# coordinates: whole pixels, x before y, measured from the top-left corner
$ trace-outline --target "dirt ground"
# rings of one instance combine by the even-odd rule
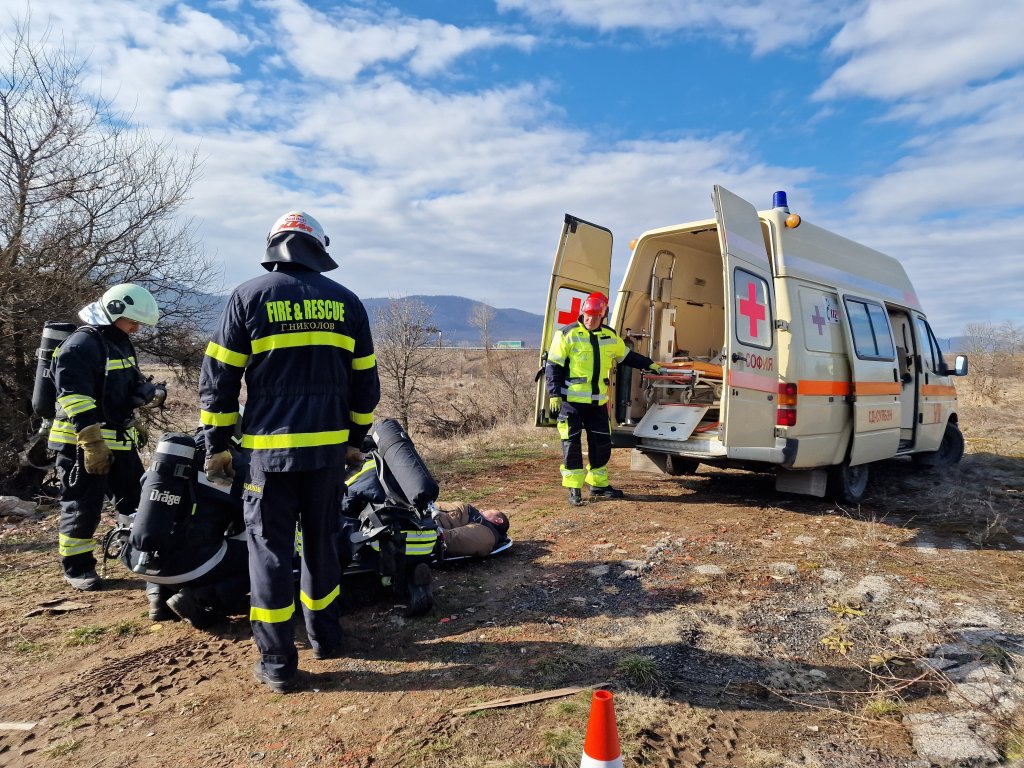
[[[960,467],[943,475],[918,470],[902,459],[876,469],[870,499],[858,509],[775,492],[771,476],[702,466],[695,476],[672,477],[630,472],[628,451],[615,451],[611,475],[628,497],[569,508],[558,478],[558,445],[551,430],[512,431],[506,442],[448,454],[435,465],[444,498],[507,510],[516,544],[501,556],[434,569],[435,610],[411,620],[368,577],[348,577],[344,585],[347,655],[317,662],[299,634],[303,691],[277,696],[253,680],[250,669],[256,656],[247,620],[241,613],[209,634],[172,621],[153,625],[147,617],[142,583],[112,561],[103,591],[76,595],[62,585],[56,561],[54,512],[20,520],[4,517],[0,539],[0,766],[167,766],[456,766],[504,768],[578,766],[593,686],[612,689],[626,766],[781,768],[792,766],[929,766],[916,751],[906,724],[908,715],[949,710],[948,681],[914,663],[967,626],[1024,634],[1021,580],[1024,525],[1020,517],[1024,459],[1013,450],[992,451],[990,436],[968,433],[971,453]],[[456,715],[452,709],[571,686],[585,688],[574,695]],[[1011,710],[991,737],[1004,759],[1024,750],[1024,726]],[[34,610],[63,597],[81,607],[61,613]],[[914,621],[920,629],[910,639],[897,628]],[[34,723],[29,730],[11,730],[11,723]]]

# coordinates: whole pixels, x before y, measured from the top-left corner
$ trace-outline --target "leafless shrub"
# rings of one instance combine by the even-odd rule
[[[152,290],[161,306],[162,324],[153,334],[139,338],[138,352],[174,365],[185,378],[193,376],[200,352],[194,338],[211,313],[199,290],[214,281],[215,271],[194,240],[192,223],[178,218],[200,167],[196,154],[179,156],[168,142],[156,141],[83,86],[83,66],[72,50],[30,36],[28,22],[17,23],[2,44],[5,62],[0,68],[0,342],[0,439],[15,438],[32,409],[29,401],[34,375],[34,356],[44,321],[75,321],[78,310],[112,284],[137,281]]]

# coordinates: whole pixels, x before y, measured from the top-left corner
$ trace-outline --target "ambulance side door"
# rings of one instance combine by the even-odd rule
[[[849,457],[849,465],[857,465],[892,457],[898,452],[900,438],[901,412],[900,393],[901,389],[899,371],[894,342],[887,312],[881,302],[840,292],[840,309],[852,375],[851,390],[853,427]]]
[[[547,299],[541,344],[540,367],[535,404],[535,422],[537,426],[554,426],[556,422],[549,414],[549,401],[544,373],[548,350],[556,330],[577,320],[585,297],[596,290],[608,295],[609,287],[613,238],[610,230],[566,213],[554,261]]]
[[[774,322],[774,287],[770,264],[757,211],[751,204],[722,187],[715,185],[713,194],[724,272],[726,316],[726,341],[725,350],[726,381],[722,401],[723,441],[732,456],[734,449],[776,447],[775,435],[778,385],[778,353]]]

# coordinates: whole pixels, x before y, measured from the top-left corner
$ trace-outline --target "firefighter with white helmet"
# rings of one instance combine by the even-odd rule
[[[621,498],[623,493],[609,484],[607,464],[611,454],[610,422],[607,408],[609,377],[612,366],[620,362],[626,365],[659,373],[663,369],[649,358],[626,348],[624,341],[604,322],[608,308],[608,298],[603,294],[595,291],[586,298],[576,323],[561,327],[555,334],[547,354],[546,377],[552,417],[556,417],[563,448],[562,485],[569,489],[569,504],[576,506],[583,504],[581,490],[585,483],[590,485],[590,496],[596,498]],[[584,468],[582,453],[582,433],[585,429],[587,435],[589,464]]]
[[[260,657],[253,670],[255,677],[274,691],[290,690],[297,681],[298,659],[291,620],[296,610],[292,564],[296,522],[302,524],[303,548],[299,601],[315,658],[331,658],[340,652],[343,637],[339,621],[340,566],[337,549],[338,509],[346,459],[362,456],[358,449],[371,424],[380,392],[369,322],[365,309],[355,294],[322,274],[338,266],[326,250],[330,242],[319,223],[306,212],[294,211],[284,215],[271,227],[262,264],[270,273],[240,284],[232,293],[203,360],[200,382],[200,419],[205,426],[208,455],[205,468],[209,478],[233,474],[228,442],[240,419],[242,448],[250,454],[243,492],[251,581],[250,617]],[[239,413],[239,394],[244,376],[247,395],[243,417]]]
[[[141,373],[130,337],[141,325],[156,326],[160,312],[152,294],[141,286],[127,282],[108,288],[100,299],[84,307],[78,315],[86,324],[70,335],[54,352],[51,368],[55,385],[57,412],[48,437],[48,447],[56,452],[56,464],[61,490],[58,548],[65,580],[77,590],[94,590],[101,584],[95,569],[95,535],[105,497],[112,498],[119,513],[132,514],[138,503],[143,469],[138,453],[138,435],[134,427],[134,409],[143,405],[162,403],[167,390],[147,380]]]

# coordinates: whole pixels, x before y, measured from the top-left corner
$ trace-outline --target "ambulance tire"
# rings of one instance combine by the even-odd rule
[[[672,476],[691,475],[696,474],[700,464],[699,460],[683,458],[678,456],[668,455],[666,458],[666,470],[668,474]]]
[[[835,501],[848,504],[858,504],[865,498],[870,474],[868,463],[852,466],[848,462],[831,468],[828,475],[827,488],[828,497]]]
[[[933,468],[946,468],[959,463],[965,452],[965,440],[956,422],[948,422],[945,428],[944,434],[938,450],[931,452],[925,452],[913,455],[913,461],[920,465]]]

